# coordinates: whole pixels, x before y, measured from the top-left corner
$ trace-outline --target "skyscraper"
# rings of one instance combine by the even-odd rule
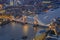
[[[14,0],[14,5],[17,6],[22,4],[20,0]]]
[[[14,0],[10,0],[10,6],[13,6],[14,4]]]

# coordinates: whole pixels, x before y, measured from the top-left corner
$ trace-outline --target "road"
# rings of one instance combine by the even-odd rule
[[[53,11],[50,11],[53,9],[49,10],[47,11],[49,12],[43,13],[38,15],[38,20],[43,23],[47,25],[47,24],[51,23],[52,19],[60,17],[60,8],[57,9]]]

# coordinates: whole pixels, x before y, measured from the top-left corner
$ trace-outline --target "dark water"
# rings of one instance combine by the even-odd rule
[[[33,39],[34,35],[33,25],[27,24],[23,24],[12,22],[11,23],[1,26],[0,27],[0,40],[24,40],[26,39],[22,39],[23,36],[27,36],[26,40],[31,40]]]

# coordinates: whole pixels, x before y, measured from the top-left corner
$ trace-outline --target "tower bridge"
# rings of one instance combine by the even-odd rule
[[[0,18],[9,19],[10,21],[14,21],[13,20],[17,22],[27,23],[31,24],[35,24],[36,26],[36,24],[44,26],[49,26],[49,24],[46,25],[43,23],[38,19],[38,15],[33,17],[29,16],[24,16],[23,14],[23,16],[19,18],[15,18],[14,16],[10,15],[11,16],[5,15],[1,15]]]
[[[49,24],[46,25],[40,21],[37,17],[37,16],[32,17],[28,16],[24,16],[18,19],[15,18],[14,20],[20,22],[32,24],[36,24],[44,26],[49,26]]]

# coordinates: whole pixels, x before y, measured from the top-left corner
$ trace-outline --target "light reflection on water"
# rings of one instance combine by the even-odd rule
[[[28,33],[29,27],[26,23],[23,27],[23,31],[24,35],[27,35]]]
[[[11,22],[11,24],[14,28],[15,24],[16,26],[15,22]]]
[[[29,25],[27,24],[23,24],[25,25],[20,26],[21,24],[19,24],[16,26],[17,23],[13,22],[11,22],[12,29],[14,29],[18,27],[19,25],[20,27],[19,28],[21,27],[22,30],[24,35],[27,35],[29,30]]]

